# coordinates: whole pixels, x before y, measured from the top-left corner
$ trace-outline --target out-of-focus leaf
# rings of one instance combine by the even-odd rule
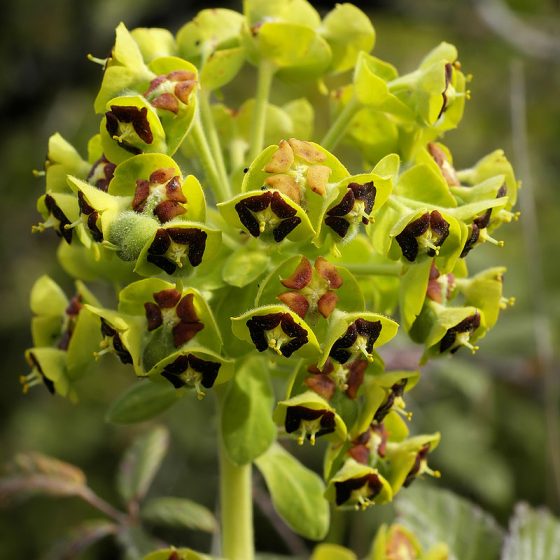
[[[536,510],[531,508],[526,504],[522,503],[517,505],[514,515],[510,522],[509,533],[505,540],[501,560],[560,560],[560,519],[553,517],[548,511],[541,509]]]
[[[231,254],[223,265],[222,272],[222,277],[224,281],[233,286],[239,287],[243,287],[253,282],[260,276],[266,272],[270,257],[264,252],[259,253],[252,250],[248,250],[240,249]]]
[[[279,445],[275,444],[256,460],[256,464],[266,481],[272,500],[275,509],[292,530],[308,539],[317,540],[323,539],[328,530],[330,513],[328,503],[324,496],[325,488],[323,481],[318,475],[307,468],[288,452]]]
[[[78,484],[85,485],[86,481],[86,477],[84,472],[76,466],[42,454],[37,452],[30,452],[17,454],[10,467],[11,472],[25,474],[42,474]]]
[[[160,466],[168,447],[169,437],[168,432],[164,427],[158,426],[137,438],[126,452],[119,467],[117,482],[119,493],[127,503],[133,500],[141,500],[145,495]]]
[[[82,485],[74,482],[64,480],[58,477],[46,475],[30,475],[28,476],[17,476],[7,477],[0,479],[0,506],[4,506],[16,499],[24,499],[34,495],[42,494],[57,497],[61,497],[80,496],[86,488]]]
[[[53,546],[41,560],[71,560],[79,558],[82,552],[92,545],[106,537],[115,534],[118,528],[116,524],[103,520],[89,520],[70,530],[67,536]]]
[[[335,544],[325,543],[317,546],[314,550],[310,560],[357,560],[356,554],[350,550],[342,546]]]
[[[214,532],[217,528],[217,523],[212,513],[205,507],[197,503],[187,499],[171,497],[163,497],[149,500],[141,510],[141,515],[142,519],[156,525],[162,525],[170,527],[185,528],[209,532]]]
[[[162,543],[153,538],[140,527],[136,526],[128,526],[118,533],[118,540],[125,551],[124,560],[137,560],[152,552],[162,545]],[[192,560],[198,560],[196,557]]]
[[[266,451],[273,441],[276,434],[276,428],[272,418],[272,411],[274,399],[265,360],[257,356],[252,356],[241,365],[231,383],[222,408],[222,436],[229,458],[236,464],[240,465],[249,463]]]
[[[492,517],[470,502],[446,490],[435,489],[417,483],[414,487],[408,489],[399,496],[396,505],[399,521],[417,535],[423,547],[428,548],[440,542],[448,544],[451,554],[449,560],[497,560],[503,539],[503,533]]]
[[[129,388],[113,402],[107,413],[106,418],[109,422],[120,424],[129,424],[144,421],[150,419],[168,409],[181,398],[182,393],[178,391],[169,383],[158,383],[147,380],[141,380]]]

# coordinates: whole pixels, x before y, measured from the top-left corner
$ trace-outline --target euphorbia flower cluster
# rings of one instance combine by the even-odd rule
[[[450,151],[438,139],[459,124],[468,92],[455,47],[444,42],[425,56],[414,72],[400,76],[392,65],[370,54],[376,36],[368,17],[349,4],[339,5],[323,19],[306,0],[283,3],[246,0],[244,15],[225,9],[203,10],[174,36],[165,30],[117,28],[115,46],[103,65],[102,83],[94,105],[101,127],[89,142],[87,160],[57,133],[50,140],[45,170],[46,189],[37,206],[44,219],[35,230],[53,229],[61,239],[58,258],[63,269],[77,280],[77,296],[68,301],[53,281],[43,276],[32,293],[34,347],[26,353],[33,372],[23,380],[26,388],[42,380],[50,391],[74,398],[80,391],[78,379],[101,355],[110,353],[132,369],[143,385],[164,384],[188,398],[219,390],[226,407],[241,406],[227,395],[233,378],[250,362],[252,376],[282,385],[275,408],[257,419],[257,425],[278,427],[247,452],[246,464],[258,459],[277,438],[295,438],[299,444],[328,440],[324,469],[325,495],[337,507],[363,508],[388,502],[419,476],[439,474],[428,466],[429,453],[439,444],[439,434],[410,436],[405,400],[420,372],[387,369],[377,349],[391,342],[399,329],[424,347],[422,362],[467,348],[474,351],[508,301],[502,297],[503,268],[496,267],[469,277],[466,259],[483,242],[498,243],[489,234],[513,219],[518,183],[502,151],[493,152],[469,169],[456,170]],[[314,129],[314,110],[308,99],[269,99],[273,79],[316,85],[332,102],[332,125],[320,141]],[[258,96],[239,107],[218,103],[214,94],[236,78],[246,79],[244,63],[258,66]],[[99,279],[119,286],[116,305],[96,300],[83,283]],[[361,169],[349,170],[334,153],[337,146],[357,151],[364,161]],[[396,282],[382,288],[378,278],[391,270]],[[330,87],[334,75],[347,76],[345,87]],[[229,442],[227,425],[223,426],[225,451],[237,457]],[[257,392],[244,394],[250,402],[264,398]]]

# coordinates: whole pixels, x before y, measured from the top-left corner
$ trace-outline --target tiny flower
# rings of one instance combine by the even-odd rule
[[[291,276],[282,280],[281,283],[292,290],[281,294],[277,298],[304,319],[308,312],[313,317],[318,311],[324,318],[328,318],[336,306],[338,297],[334,291],[342,286],[343,280],[335,266],[322,257],[317,257],[313,268],[306,257],[302,257],[298,266]]]
[[[301,218],[297,215],[297,210],[289,205],[277,192],[272,193],[268,192],[259,195],[246,198],[236,204],[235,208],[239,216],[241,222],[253,237],[259,237],[267,228],[271,229],[273,237],[276,242],[280,242],[289,234],[301,223]]]
[[[187,262],[193,267],[198,266],[202,261],[206,247],[206,241],[208,237],[208,232],[199,227],[189,227],[186,223],[185,225],[160,228],[156,231],[152,241],[148,242],[147,249],[145,256],[147,262],[152,264],[159,268],[168,274],[173,274],[179,269],[183,268]]]
[[[338,507],[350,508],[358,510],[363,510],[377,503],[385,503],[392,500],[392,493],[390,485],[377,469],[359,463],[350,457],[345,462],[341,469],[330,479],[327,490],[327,497],[331,498]]]
[[[132,204],[133,210],[139,213],[145,212],[151,210],[161,223],[167,222],[175,217],[186,213],[188,209],[183,205],[188,201],[182,190],[180,177],[176,172],[174,168],[166,168],[154,170],[148,179],[136,179],[136,187]]]
[[[64,193],[48,193],[39,199],[38,204],[38,208],[45,220],[32,228],[32,232],[42,232],[49,228],[53,228],[59,237],[63,238],[69,245],[73,239],[72,224],[77,221],[79,209],[77,202],[73,195]]]
[[[104,155],[101,156],[92,166],[86,178],[87,182],[93,185],[100,190],[104,192],[108,191],[109,184],[113,177],[116,165],[108,160]]]
[[[439,348],[440,354],[449,350],[452,353],[457,352],[462,345],[474,351],[478,348],[474,346],[469,342],[471,335],[481,326],[481,318],[480,313],[476,312],[464,319],[456,325],[448,329],[439,344]]]
[[[451,273],[447,274],[441,274],[434,263],[432,263],[430,269],[428,284],[426,295],[428,298],[438,303],[444,303],[451,299],[455,286],[455,275]]]
[[[73,399],[67,374],[65,351],[53,348],[33,348],[26,351],[25,356],[31,370],[29,374],[20,376],[20,382],[23,388],[23,392],[27,393],[32,387],[43,384],[49,393],[53,394],[57,393],[64,397],[69,396]]]
[[[276,423],[284,427],[287,434],[297,436],[298,445],[303,445],[305,438],[309,440],[311,445],[315,445],[316,438],[328,435],[330,440],[343,441],[346,437],[346,428],[344,423],[333,407],[326,401],[313,392],[309,391],[283,401],[279,402],[273,416]]]
[[[329,353],[329,356],[342,364],[346,363],[351,357],[363,354],[368,361],[373,361],[373,347],[380,334],[382,326],[380,321],[369,321],[360,318],[349,325],[344,335],[337,340],[333,345]]]
[[[457,174],[449,158],[449,152],[441,145],[431,141],[427,146],[428,151],[439,168],[444,178],[449,186],[459,186],[460,184]]]
[[[227,381],[234,375],[233,363],[225,359],[211,350],[201,346],[189,346],[189,348],[180,350],[171,354],[156,364],[147,374],[152,378],[163,377],[177,389],[194,389],[198,399],[202,399],[206,394],[205,390]]]
[[[341,238],[345,238],[352,227],[355,231],[359,222],[368,226],[370,219],[370,215],[374,207],[377,190],[372,180],[363,184],[352,182],[347,185],[346,193],[340,201],[326,212],[325,224],[337,234]]]
[[[321,368],[329,357],[342,365],[360,359],[373,363],[375,356],[374,349],[384,344],[394,337],[398,328],[398,324],[390,319],[382,315],[368,312],[360,313],[344,313],[337,310],[335,319],[331,323],[324,348],[323,360],[318,364]]]
[[[351,443],[348,453],[356,462],[363,464],[370,464],[372,455],[375,457],[384,458],[386,454],[387,443],[389,435],[388,431],[383,423],[379,424],[373,424],[364,432],[356,437]]]
[[[449,234],[449,222],[445,220],[439,211],[434,210],[425,213],[408,224],[404,228],[395,238],[401,249],[403,255],[407,261],[414,262],[417,258],[419,254],[425,253],[432,258],[439,253],[441,246],[447,238]]]
[[[147,302],[144,304],[148,326],[148,331],[152,331],[164,325],[172,330],[173,342],[177,348],[185,344],[204,328],[203,324],[200,320],[194,305],[194,293],[188,293],[182,297],[182,293],[175,289],[167,289],[153,294],[155,302]]]
[[[389,443],[387,447],[387,457],[389,464],[389,471],[388,479],[393,490],[393,494],[396,494],[401,487],[408,487],[417,478],[425,474],[438,478],[442,475],[439,472],[431,469],[428,465],[427,459],[429,452],[434,450],[440,442],[440,434],[436,433],[431,435],[421,435],[412,437],[399,443]]]
[[[121,147],[134,154],[139,154],[142,150],[134,145],[128,138],[135,139],[133,134],[146,144],[151,144],[153,141],[153,134],[147,117],[148,111],[146,107],[125,106],[116,104],[110,106],[110,110],[105,113],[106,121],[106,128],[111,138],[116,139]]]
[[[368,361],[360,358],[343,365],[328,358],[321,370],[317,365],[308,366],[307,371],[311,374],[304,381],[305,385],[327,400],[330,400],[334,395],[336,388],[344,392],[349,399],[356,399],[358,391],[364,380],[365,372],[369,363]]]
[[[194,72],[186,70],[177,70],[156,77],[150,83],[148,88],[144,93],[144,97],[150,101],[153,107],[170,112],[174,114],[178,113],[182,105],[189,105],[191,98],[197,84],[197,78]]]

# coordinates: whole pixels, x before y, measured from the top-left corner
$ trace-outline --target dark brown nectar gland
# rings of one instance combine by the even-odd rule
[[[408,224],[395,238],[401,249],[403,255],[409,262],[414,262],[419,255],[421,250],[431,257],[436,256],[439,252],[441,246],[447,238],[449,234],[449,224],[443,217],[439,211],[436,210],[426,213]]]
[[[248,197],[240,201],[235,205],[235,209],[242,224],[253,237],[259,237],[267,231],[271,231],[274,241],[280,242],[296,228],[301,222],[301,218],[296,215],[297,213],[296,209],[289,205],[278,192],[264,192],[263,194]]]
[[[50,394],[55,394],[55,385],[45,374],[38,360],[33,352],[29,352],[26,357],[28,362],[32,369],[29,374],[20,376],[19,380],[22,386],[22,390],[24,394],[28,393],[31,387],[42,384],[44,384]]]
[[[162,223],[169,221],[175,217],[186,213],[188,209],[183,205],[188,202],[182,190],[180,177],[174,168],[165,168],[154,171],[150,176],[148,180],[142,179],[136,180],[136,187],[132,204],[133,210],[139,213],[152,212],[158,219]]]
[[[429,276],[427,291],[426,295],[431,300],[441,304],[449,300],[455,287],[455,276],[451,273],[441,275],[434,263],[432,263]]]
[[[353,478],[343,481],[334,482],[336,495],[335,501],[337,506],[348,505],[352,505],[357,509],[365,509],[373,504],[375,498],[380,492],[382,488],[382,484],[377,474],[371,473],[358,478]]]
[[[388,391],[385,399],[381,405],[379,406],[374,415],[374,422],[380,424],[391,410],[396,410],[396,411],[406,415],[404,401],[402,397],[408,381],[407,379],[401,379],[400,381],[392,385]],[[411,417],[411,412],[407,416]]]
[[[87,201],[82,191],[78,191],[78,203],[81,215],[85,217],[85,223],[93,240],[97,242],[103,241],[103,235],[101,227],[100,215]]]
[[[289,406],[286,411],[286,416],[284,426],[287,434],[292,434],[297,433],[298,437],[298,444],[302,446],[306,438],[310,441],[311,445],[315,445],[316,438],[331,433],[335,432],[335,416],[333,412],[325,409],[313,409],[303,406]]]
[[[148,250],[147,261],[164,270],[168,274],[174,274],[178,268],[182,268],[185,264],[187,259],[192,267],[199,266],[202,260],[206,246],[207,233],[200,229],[196,228],[186,228],[175,227],[171,228],[161,228],[157,230],[154,238]]]
[[[476,312],[448,330],[440,341],[439,348],[440,353],[442,353],[449,350],[451,354],[457,352],[462,345],[468,348],[474,353],[478,348],[477,346],[473,346],[469,340],[471,335],[479,328],[481,321],[480,313]]]
[[[123,364],[133,364],[132,356],[123,343],[120,335],[117,330],[112,327],[107,321],[101,318],[101,332],[103,336],[103,339],[100,344],[101,350],[93,355],[97,358],[109,352],[114,352]]]
[[[366,370],[369,362],[367,360],[357,359],[349,364],[343,365],[335,362],[328,358],[321,370],[315,365],[308,366],[307,371],[311,374],[304,381],[305,385],[327,400],[331,400],[335,393],[336,389],[345,392],[346,396],[353,400],[357,397],[357,393],[363,382]]]
[[[348,453],[353,459],[362,464],[370,465],[370,457],[372,453],[376,454],[383,459],[386,454],[386,450],[389,433],[384,424],[371,424],[368,429],[351,442],[351,446]]]
[[[32,227],[32,232],[42,232],[49,228],[53,228],[59,237],[61,237],[69,244],[71,244],[73,235],[72,228],[72,224],[64,212],[58,205],[55,199],[49,194],[45,194],[44,202],[49,214],[45,222],[40,223]]]
[[[427,462],[427,457],[431,447],[429,443],[426,443],[416,455],[414,463],[407,475],[403,484],[404,488],[410,486],[414,480],[423,474],[427,474],[436,478],[441,476],[439,471],[429,468]]]
[[[288,358],[308,342],[308,333],[302,326],[296,323],[292,316],[288,313],[272,313],[267,315],[253,317],[246,322],[252,340],[259,352],[262,352],[270,348],[277,354]]]
[[[76,294],[70,301],[65,310],[62,327],[62,333],[59,341],[57,347],[62,350],[67,351],[73,334],[75,329],[76,323],[80,312],[83,307],[82,298],[80,294]]]
[[[375,201],[376,193],[376,188],[371,180],[370,182],[364,184],[360,184],[353,182],[348,185],[346,193],[340,202],[327,211],[325,220],[325,224],[335,232],[339,237],[344,238],[347,234],[351,226],[361,224],[368,225]]]
[[[374,344],[380,334],[382,326],[380,321],[368,321],[364,319],[356,319],[347,329],[344,335],[337,340],[333,345],[329,353],[330,357],[343,364],[353,357],[359,357],[364,356],[368,362],[374,361],[372,354]]]
[[[178,291],[174,289],[168,289],[152,294],[155,302],[146,302],[144,305],[148,326],[148,331],[152,331],[162,326],[171,330],[175,347],[178,348],[185,344],[195,337],[197,333],[204,329],[204,324],[200,321],[194,305],[194,294],[191,293],[184,296]]]
[[[147,108],[143,107],[112,105],[110,111],[106,112],[106,129],[110,137],[116,141],[120,147],[133,154],[139,154],[143,151],[138,146],[139,141],[150,145],[153,141],[153,134],[147,116]]]
[[[86,181],[102,191],[107,193],[109,184],[113,177],[116,165],[110,162],[103,154],[92,166],[90,171],[86,178]]]
[[[179,357],[171,363],[165,366],[161,374],[165,378],[177,389],[187,386],[193,387],[197,393],[197,397],[201,399],[206,395],[202,388],[209,389],[213,386],[217,378],[221,365],[221,363],[204,360],[192,354],[186,354]]]
[[[195,88],[197,83],[196,76],[193,72],[187,71],[175,71],[167,74],[158,76],[152,80],[148,88],[143,96],[157,109],[168,111],[176,115],[181,108],[187,106],[191,100],[191,95]]]

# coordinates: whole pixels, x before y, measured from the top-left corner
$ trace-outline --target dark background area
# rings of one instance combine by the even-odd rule
[[[443,441],[433,461],[445,475],[439,483],[473,499],[505,524],[517,500],[546,505],[559,513],[551,459],[560,453],[560,442],[556,440],[558,400],[558,364],[543,346],[549,336],[555,350],[560,328],[560,258],[558,227],[560,220],[560,102],[560,68],[557,56],[524,52],[494,33],[473,2],[466,1],[387,1],[355,2],[372,17],[377,33],[375,55],[392,62],[403,72],[412,70],[426,52],[443,40],[457,44],[464,71],[473,74],[472,95],[461,127],[445,136],[459,167],[467,167],[498,146],[524,171],[525,199],[536,201],[536,235],[525,217],[498,233],[506,242],[505,248],[484,247],[477,251],[473,270],[500,264],[507,265],[506,295],[516,295],[517,305],[505,313],[474,359],[463,355],[431,365],[412,397],[416,430],[442,431]],[[30,344],[28,297],[33,281],[45,272],[69,286],[54,259],[55,235],[31,235],[29,227],[39,219],[34,202],[44,189],[42,180],[32,177],[32,170],[42,168],[49,136],[57,130],[84,154],[87,140],[98,125],[91,105],[101,77],[101,68],[85,60],[87,52],[103,58],[112,46],[115,26],[123,20],[129,29],[140,26],[161,26],[175,32],[200,9],[207,7],[241,8],[238,2],[119,1],[23,0],[3,5],[0,39],[0,195],[0,346],[2,353],[0,404],[0,462],[5,462],[18,452],[36,449],[83,467],[97,493],[115,502],[113,479],[118,457],[133,435],[144,427],[126,428],[107,424],[103,418],[108,404],[132,381],[130,372],[108,358],[97,376],[87,380],[86,396],[77,407],[38,388],[24,397],[17,378],[28,370],[22,354]],[[153,489],[154,495],[178,495],[196,499],[213,509],[217,483],[214,443],[213,407],[210,398],[201,403],[187,398],[160,419],[172,429],[172,447]],[[39,498],[0,513],[0,558],[37,558],[77,520],[93,517],[92,510],[74,500],[55,501]],[[560,41],[560,6],[554,0],[511,0],[510,13],[532,29]],[[512,64],[522,69],[527,94],[527,160],[515,154],[511,122]],[[259,545],[263,550],[286,552],[267,520],[259,515]],[[196,533],[168,535],[178,544],[206,548],[210,541]],[[116,553],[111,544],[100,544],[86,558],[115,558]],[[320,469],[319,451],[304,451],[308,462]],[[367,512],[360,523],[374,524],[376,512]],[[335,2],[312,2],[325,13]],[[364,547],[367,537],[356,537],[356,548]],[[253,84],[247,84],[246,96],[253,96]]]

